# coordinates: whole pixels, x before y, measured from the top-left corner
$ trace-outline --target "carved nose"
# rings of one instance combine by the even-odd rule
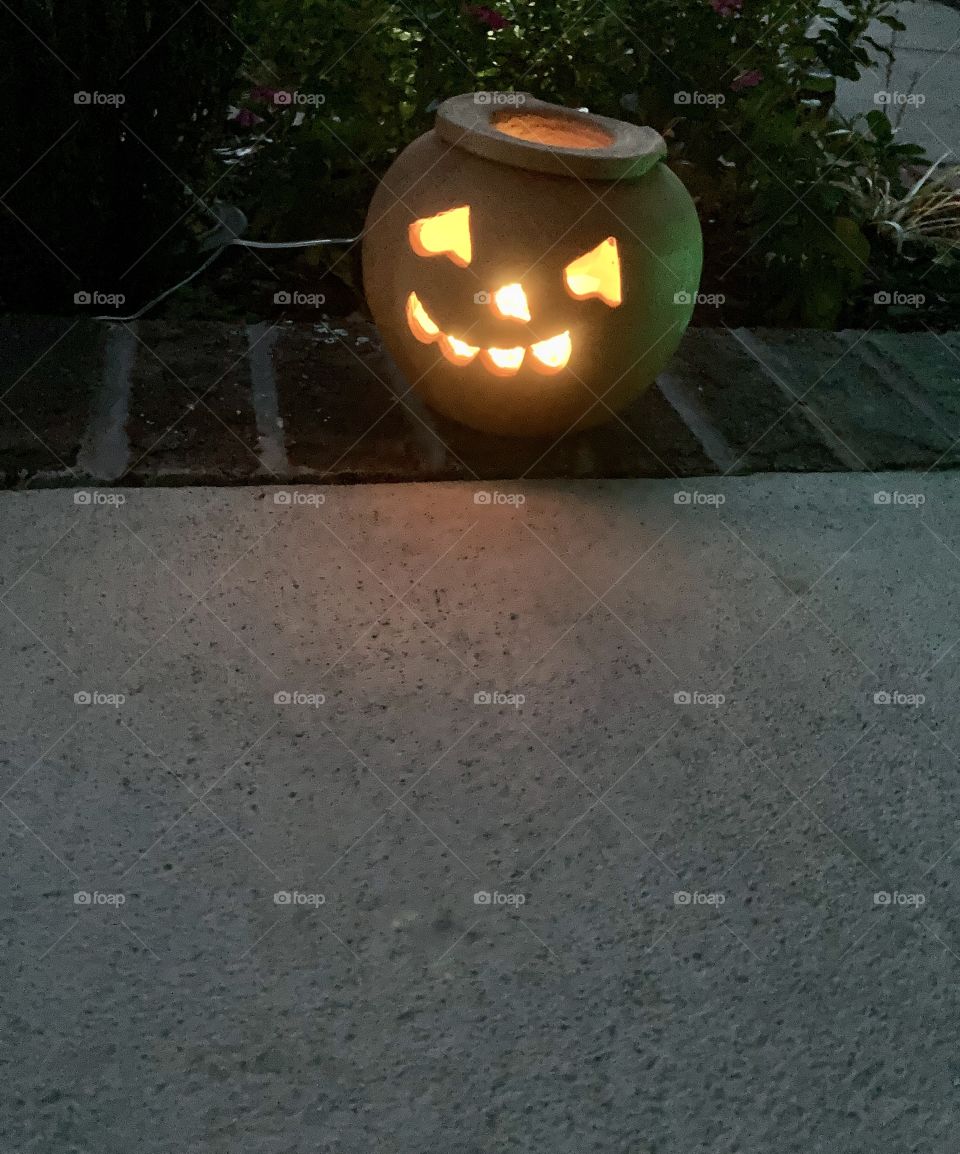
[[[518,283],[512,283],[501,287],[492,294],[490,304],[496,314],[505,319],[515,319],[522,322],[529,323],[531,319],[527,298],[522,286]]]

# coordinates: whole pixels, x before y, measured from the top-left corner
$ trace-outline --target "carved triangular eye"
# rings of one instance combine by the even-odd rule
[[[622,302],[620,262],[616,238],[610,236],[593,249],[577,258],[564,269],[564,282],[569,294],[577,300],[599,298],[610,307],[618,307]]]
[[[470,232],[470,212],[469,205],[448,210],[429,217],[414,221],[409,227],[409,242],[414,252],[423,257],[446,256],[455,264],[462,268],[470,264],[472,257],[472,248]]]

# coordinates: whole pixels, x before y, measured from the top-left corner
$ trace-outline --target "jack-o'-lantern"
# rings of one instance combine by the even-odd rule
[[[438,108],[435,128],[410,144],[390,167],[370,205],[363,242],[364,284],[369,305],[387,348],[413,387],[439,412],[480,430],[517,435],[558,434],[601,423],[650,384],[674,351],[690,319],[702,264],[701,234],[694,206],[681,182],[664,163],[665,143],[655,131],[541,102],[523,94],[480,93],[451,98]]]

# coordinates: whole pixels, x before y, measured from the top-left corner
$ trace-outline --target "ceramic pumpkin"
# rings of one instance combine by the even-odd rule
[[[434,129],[411,143],[388,170],[370,205],[363,242],[364,285],[369,305],[387,348],[411,384],[435,410],[477,429],[514,436],[559,434],[605,421],[651,383],[677,347],[691,316],[702,264],[702,236],[694,206],[683,185],[663,161],[667,148],[654,130],[547,104],[525,95],[469,94],[445,101],[438,110]]]

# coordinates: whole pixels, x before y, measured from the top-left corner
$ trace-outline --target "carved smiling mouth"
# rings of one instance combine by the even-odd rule
[[[429,315],[415,293],[410,292],[406,305],[406,315],[409,328],[416,339],[425,344],[437,344],[443,357],[452,364],[459,366],[469,365],[478,357],[490,372],[499,376],[512,376],[518,372],[529,354],[529,363],[536,372],[546,375],[552,375],[564,369],[570,358],[572,346],[569,330],[530,345],[505,348],[483,348],[475,346],[442,331]]]

